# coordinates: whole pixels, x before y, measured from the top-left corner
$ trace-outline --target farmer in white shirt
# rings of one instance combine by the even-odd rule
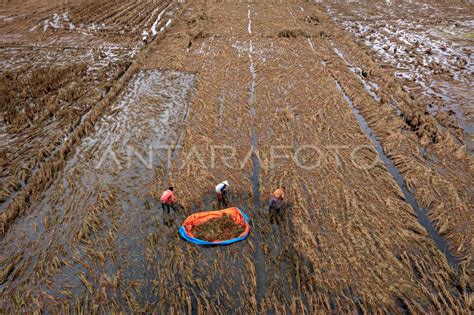
[[[229,183],[227,180],[220,183],[215,187],[216,195],[219,206],[227,206],[227,202],[226,193],[228,191],[229,187]]]

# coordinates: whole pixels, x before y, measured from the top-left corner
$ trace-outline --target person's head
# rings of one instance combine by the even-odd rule
[[[227,186],[229,186],[229,182],[226,180],[222,182]]]
[[[173,191],[173,187],[171,185],[168,189],[168,190]]]

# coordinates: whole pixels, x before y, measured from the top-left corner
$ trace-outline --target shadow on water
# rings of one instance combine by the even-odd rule
[[[380,158],[384,163],[401,190],[406,200],[411,206],[417,215],[419,222],[427,231],[437,247],[445,256],[451,266],[456,267],[459,265],[459,259],[452,254],[449,249],[446,241],[436,230],[429,219],[426,213],[426,210],[419,206],[414,195],[410,192],[398,170],[391,159],[386,155],[382,147],[375,134],[359,111],[356,109],[351,100],[342,88],[338,81],[334,78],[337,89],[342,95],[346,103],[347,103],[355,117],[363,132],[371,139]]]

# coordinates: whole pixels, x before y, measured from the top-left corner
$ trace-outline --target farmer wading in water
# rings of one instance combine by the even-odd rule
[[[285,187],[282,187],[275,190],[270,200],[269,207],[270,223],[276,222],[278,225],[281,214],[282,203],[285,195]]]
[[[229,188],[229,183],[227,180],[220,183],[215,187],[216,195],[219,206],[222,206],[227,207],[228,203],[226,194]]]

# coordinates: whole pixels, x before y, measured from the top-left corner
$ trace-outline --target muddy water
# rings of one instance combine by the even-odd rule
[[[252,172],[251,181],[252,181],[254,216],[256,219],[256,223],[258,226],[258,218],[260,207],[260,189],[259,168],[258,145],[258,138],[256,121],[257,117],[256,110],[254,105],[255,97],[255,91],[257,76],[253,61],[252,24],[251,14],[252,14],[250,5],[248,5],[248,21],[249,47],[248,53],[249,61],[249,70],[252,77],[249,93],[249,104],[252,117]],[[256,296],[259,303],[265,295],[266,289],[265,258],[261,246],[261,235],[257,228],[253,230],[255,238],[256,262],[257,288]]]
[[[467,153],[472,154],[473,146],[472,137],[474,130],[474,123],[472,113],[473,108],[472,77],[474,66],[474,62],[472,38],[472,17],[466,4],[455,3],[448,5],[441,3],[421,1],[413,2],[401,1],[396,4],[389,2],[385,3],[379,2],[372,5],[362,4],[357,7],[343,4],[328,3],[326,7],[331,16],[347,30],[353,33],[366,45],[373,49],[382,62],[390,64],[396,69],[395,76],[403,80],[408,88],[418,92],[431,100],[429,106],[426,110],[435,116],[439,113],[455,114],[456,128],[465,133],[463,141],[467,144]],[[372,13],[377,12],[376,16]]]
[[[70,65],[72,60],[76,63],[83,63],[91,65],[88,71],[93,71],[102,69],[106,67],[111,63],[123,61],[133,60],[136,56],[139,50],[139,46],[126,47],[117,44],[109,43],[104,43],[93,48],[89,47],[84,48],[75,46],[78,43],[72,43],[70,47],[39,45],[23,46],[12,48],[7,47],[0,49],[0,61],[1,71],[14,70],[27,67],[30,69],[40,68],[48,65],[57,67]]]
[[[218,120],[218,127],[221,128],[222,126],[222,119],[224,112],[224,110],[225,92],[223,88],[219,96],[219,101]],[[226,66],[226,71],[224,77],[225,80],[227,77],[227,68]]]
[[[98,269],[111,276],[120,271],[125,278],[148,279],[145,259],[147,236],[155,230],[157,221],[161,221],[161,212],[155,200],[147,193],[146,185],[153,180],[155,167],[164,167],[170,155],[169,150],[179,141],[179,125],[186,119],[190,93],[194,80],[194,75],[177,72],[144,71],[138,73],[129,86],[112,107],[109,113],[100,120],[92,134],[83,140],[74,157],[68,161],[63,173],[46,193],[42,201],[31,207],[31,212],[17,221],[0,245],[1,251],[8,257],[22,257],[17,265],[27,261],[27,271],[16,277],[14,283],[5,283],[11,289],[30,282],[32,275],[41,274],[46,263],[54,256],[69,263],[53,274],[53,283],[47,286],[39,283],[39,287],[51,293],[71,285],[76,288],[71,292],[76,296],[83,287],[78,277],[79,272],[94,278],[86,267],[94,263],[88,255],[89,246],[78,246],[78,235],[83,235],[85,244],[98,241],[97,250],[106,252],[105,265]],[[109,249],[102,240],[110,236]],[[94,207],[100,207],[104,211],[94,212]]]
[[[349,97],[343,90],[340,84],[335,80],[336,87],[341,93],[344,99],[350,108],[363,132],[371,139],[380,158],[384,163],[392,176],[400,188],[405,198],[417,215],[419,223],[424,227],[438,248],[446,257],[450,265],[456,268],[459,264],[459,259],[452,254],[449,249],[446,241],[436,230],[428,218],[426,213],[427,211],[419,206],[414,195],[409,190],[404,180],[393,162],[385,153],[373,130],[369,126],[365,119],[355,107]]]
[[[110,82],[116,79],[129,67],[129,63],[118,59],[102,60],[95,60],[91,57],[87,64],[68,53],[63,63],[70,69],[81,69],[81,80],[77,81],[73,71],[67,71],[69,75],[61,76],[63,80],[62,84],[56,88],[45,88],[45,94],[36,101],[28,100],[10,103],[5,110],[14,105],[19,110],[31,113],[34,117],[31,122],[21,128],[14,123],[2,124],[0,131],[0,142],[10,145],[5,149],[7,165],[0,180],[0,185],[4,189],[0,204],[0,213],[9,207],[19,192],[23,190],[31,179],[35,178],[40,168],[54,156],[64,145],[79,123],[89,116],[93,104],[104,99]],[[32,60],[24,59],[21,70],[11,72],[29,79],[24,82],[30,82],[24,89],[23,95],[29,95],[29,90],[41,83],[34,83],[35,73],[48,73],[48,75],[57,75],[66,69],[61,66],[62,62],[58,61],[51,63],[44,60],[36,62],[31,68],[27,63],[32,63]],[[53,106],[46,110],[49,115],[41,112],[44,107]],[[63,95],[76,95],[71,98]],[[18,61],[24,56],[17,56]],[[44,68],[49,63],[51,67]],[[48,106],[44,105],[47,99]]]
[[[260,206],[259,190],[259,169],[258,146],[258,139],[256,121],[256,111],[254,105],[254,97],[256,81],[256,73],[251,55],[252,48],[252,44],[250,41],[250,50],[249,54],[250,60],[250,72],[252,75],[252,79],[249,93],[249,97],[250,111],[252,115],[252,162],[253,166],[252,177],[253,188],[254,198],[254,203],[257,208]]]
[[[340,50],[336,48],[334,48],[334,53],[343,60],[352,73],[354,73],[364,86],[365,90],[370,94],[375,101],[380,102],[381,98],[376,94],[376,91],[380,88],[378,84],[364,78],[364,74],[363,69],[356,67],[349,63]]]
[[[60,151],[69,134],[73,129],[72,127],[67,130],[61,126],[61,121],[53,121],[47,126],[43,126],[41,129],[41,134],[45,136],[50,134],[52,135],[62,129],[63,131],[63,138],[58,145],[56,145],[46,158],[41,162],[46,163],[52,158]],[[39,146],[48,140],[44,138],[40,139],[32,139],[32,137],[29,133],[19,134],[12,134],[7,131],[3,133],[0,128],[0,143],[3,143],[2,140],[7,138],[6,143],[14,142],[12,145],[21,146],[19,143],[27,143],[27,147],[32,148]],[[26,187],[28,180],[36,175],[40,170],[41,163],[35,162],[34,165],[30,171],[32,173],[28,177],[19,181],[15,190],[11,192],[10,196],[0,204],[0,213],[6,210],[9,205],[14,201],[16,196]],[[23,154],[18,155],[24,157],[28,155],[28,151]]]

